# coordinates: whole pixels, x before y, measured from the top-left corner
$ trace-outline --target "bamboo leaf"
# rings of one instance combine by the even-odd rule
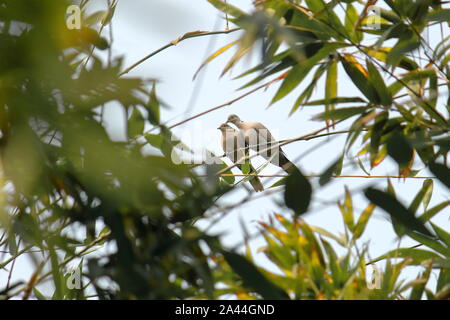
[[[234,271],[241,277],[245,284],[251,287],[265,299],[282,300],[289,299],[289,296],[280,288],[272,282],[265,277],[255,266],[244,257],[240,255],[234,253],[228,252],[224,252],[224,256],[227,262]]]
[[[429,279],[431,272],[432,268],[432,264],[429,264],[425,271],[417,277],[416,283],[413,285],[409,298],[409,300],[419,300],[421,299],[425,289],[425,287]]]
[[[368,73],[361,64],[360,65],[353,56],[349,54],[344,54],[346,55],[341,56],[341,61],[343,65],[345,71],[352,81],[355,86],[366,96],[369,101],[376,104],[380,104],[380,99],[375,89],[369,79]]]
[[[428,13],[425,17],[426,20],[429,21],[433,21],[446,22],[450,21],[450,9],[438,9],[440,10],[435,10]]]
[[[402,132],[396,131],[391,136],[388,141],[387,146],[388,154],[399,164],[400,168],[404,168],[410,163],[413,156],[413,150],[410,145],[408,141]]]
[[[156,91],[155,83],[153,83],[153,86],[151,91],[149,101],[147,105],[145,105],[145,107],[149,114],[148,119],[153,125],[158,125],[160,122],[160,103],[157,96]]]
[[[332,104],[349,103],[366,102],[365,100],[359,97],[331,97],[333,98],[329,98],[311,101],[304,104],[306,106],[315,106]]]
[[[422,249],[412,248],[398,248],[400,249],[395,249],[388,252],[370,261],[369,263],[374,263],[378,261],[393,258],[408,258],[412,259],[412,265],[420,265],[424,262],[429,262],[427,261],[441,259],[441,256],[431,251]]]
[[[444,184],[449,188],[450,188],[450,169],[446,166],[445,165],[440,163],[433,162],[429,164],[429,168],[432,173]]]
[[[305,102],[307,103],[307,102],[310,98],[319,80],[326,69],[325,65],[321,66],[319,66],[316,71],[311,82],[304,91],[299,97],[296,101],[294,105],[289,114],[291,115],[302,105],[306,105]]]
[[[311,200],[312,192],[312,187],[310,183],[306,177],[301,173],[299,169],[294,168],[286,180],[286,184],[284,196],[286,206],[293,210],[296,216],[303,214],[307,211]]]
[[[447,232],[433,223],[431,221],[430,223],[433,229],[442,242],[446,244],[449,249],[450,247],[450,233]]]
[[[420,203],[424,203],[424,205],[425,211],[430,199],[433,189],[433,180],[431,179],[426,179],[423,184],[421,190],[419,191],[410,205],[408,209],[409,210],[414,213],[416,213]]]
[[[328,167],[321,175],[319,181],[319,185],[323,186],[328,183],[335,174],[339,174],[342,169],[343,162],[344,158],[343,154],[340,158],[339,158]]]
[[[347,6],[345,20],[345,28],[352,42],[357,43],[361,42],[363,39],[363,33],[355,28],[356,23],[357,23],[359,18],[358,13],[355,8],[351,3],[348,3]]]
[[[193,77],[193,79],[194,81],[200,71],[210,62],[216,58],[220,55],[225,52],[239,42],[236,40],[222,47],[215,52],[206,59],[200,66],[195,73]]]
[[[423,215],[419,217],[420,220],[425,223],[427,221],[428,221],[445,208],[450,205],[450,201],[445,201],[441,203],[430,209],[426,211],[425,211]]]
[[[369,80],[370,81],[377,92],[379,97],[380,97],[381,103],[382,105],[386,106],[390,106],[392,103],[392,96],[385,84],[385,83],[378,70],[369,59],[366,59],[366,63],[368,72]]]
[[[401,224],[408,229],[412,231],[416,231],[427,236],[434,236],[424,225],[422,221],[415,217],[413,213],[406,208],[394,197],[389,194],[373,188],[368,188],[365,192],[366,197],[372,202],[376,205],[381,208],[385,211],[392,217]]]
[[[243,17],[248,16],[245,12],[230,4],[222,0],[209,0],[207,1],[219,10],[232,16],[238,19]]]
[[[145,120],[142,114],[138,108],[134,107],[131,115],[128,121],[128,137],[131,139],[142,134],[144,130],[145,124]]]
[[[361,214],[359,218],[355,227],[353,235],[355,239],[359,239],[362,235],[371,216],[374,210],[375,206],[375,205],[371,203],[364,210]]]
[[[324,112],[314,117],[314,119],[319,120],[343,120],[347,119],[356,115],[359,115],[367,111],[367,107],[351,107],[347,108],[341,108]]]
[[[332,52],[337,49],[345,45],[339,44],[334,44],[325,44],[322,48],[318,49],[316,53],[309,58],[293,67],[289,72],[285,79],[284,79],[277,92],[273,98],[270,104],[272,104],[284,97],[297,87],[308,74],[311,69],[319,62],[326,57]]]

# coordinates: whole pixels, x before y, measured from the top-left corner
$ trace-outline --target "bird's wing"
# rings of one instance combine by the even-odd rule
[[[263,150],[269,147],[269,143],[277,141],[273,137],[269,130],[263,124],[259,122],[247,122],[242,124],[242,129],[244,132],[246,140],[249,145],[251,149],[258,151]]]
[[[244,137],[236,130],[226,130],[222,135],[222,146],[225,153],[229,159],[235,163],[241,159],[245,156],[245,144]]]

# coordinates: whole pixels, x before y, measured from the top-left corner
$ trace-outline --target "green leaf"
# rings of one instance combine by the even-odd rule
[[[8,232],[7,242],[8,244],[9,253],[13,256],[17,255],[18,251],[18,246],[16,240],[16,236],[14,232]]]
[[[439,240],[435,239],[431,239],[430,237],[422,235],[423,234],[411,232],[407,232],[407,235],[411,238],[424,245],[447,257],[450,256],[450,252],[449,248],[444,246]]]
[[[262,299],[280,300],[284,300],[289,299],[289,296],[280,288],[272,282],[265,277],[255,266],[244,257],[240,255],[234,253],[228,252],[224,252],[224,256],[227,262],[234,271],[241,277],[245,284],[252,288],[264,298]]]
[[[224,1],[220,0],[209,0],[207,1],[219,10],[238,19],[247,16],[247,14],[243,11],[232,5]]]
[[[284,186],[285,186],[286,182],[286,177],[282,177],[284,178],[281,178],[270,186],[269,188]]]
[[[195,73],[193,77],[193,79],[194,81],[198,74],[202,69],[204,67],[210,62],[229,49],[239,42],[236,40],[222,47],[209,56],[200,66]]]
[[[433,229],[440,239],[446,244],[449,249],[450,247],[450,233],[447,232],[441,228],[431,222],[430,223]]]
[[[378,70],[374,65],[369,59],[366,59],[366,63],[368,72],[368,76],[369,80],[370,81],[377,92],[378,96],[380,97],[380,101],[382,105],[386,106],[390,106],[392,103],[392,96],[385,84],[385,83]]]
[[[408,209],[409,210],[414,213],[416,213],[419,206],[423,201],[424,205],[425,211],[430,199],[433,189],[433,180],[431,179],[426,179],[423,184],[421,190],[419,191],[414,199],[410,205]]]
[[[383,129],[388,120],[388,112],[383,112],[375,117],[375,122],[370,131],[370,142],[369,147],[371,168],[373,168],[379,164],[383,159],[383,155],[381,152],[381,158],[379,154],[379,149],[383,132]]]
[[[334,175],[339,173],[336,172],[340,172],[342,169],[343,161],[344,157],[342,154],[342,156],[330,165],[321,175],[319,179],[319,182],[320,186],[323,186],[329,182],[333,176]]]
[[[45,296],[35,287],[33,287],[33,292],[37,299],[40,300],[47,300]]]
[[[363,38],[363,33],[355,28],[355,26],[359,18],[358,12],[357,11],[354,6],[350,3],[348,3],[347,6],[345,21],[345,28],[352,42],[357,43],[361,42]]]
[[[353,235],[355,239],[359,239],[362,235],[371,216],[374,210],[375,206],[376,205],[370,204],[369,204],[365,210],[364,208],[364,210],[360,216],[354,229]]]
[[[418,70],[413,70],[409,72],[398,80],[389,86],[388,89],[392,95],[394,95],[398,93],[401,89],[405,87],[405,84],[408,84],[409,81],[418,81],[427,79],[427,78],[435,76],[436,74],[435,70],[431,69],[416,69]]]
[[[400,249],[395,249],[388,252],[376,258],[368,263],[374,263],[381,260],[392,258],[407,258],[412,259],[411,263],[414,265],[420,265],[424,262],[428,262],[430,260],[436,259],[436,260],[441,258],[441,256],[431,251],[421,249],[413,248],[398,248]]]
[[[325,64],[323,65],[318,67],[315,72],[313,78],[311,82],[297,99],[289,114],[291,115],[302,105],[306,105],[306,104],[312,95],[315,88],[322,75],[326,69],[326,65]]]
[[[249,174],[251,170],[250,165],[250,163],[248,162],[246,162],[241,165],[241,170],[243,174]]]
[[[366,96],[369,101],[376,104],[380,104],[380,98],[379,98],[376,90],[373,86],[369,79],[368,72],[364,68],[351,54],[346,54],[341,57],[341,61],[343,65],[345,71],[352,81],[355,86]]]
[[[114,5],[109,8],[108,9],[105,16],[103,18],[101,22],[103,23],[101,24],[105,26],[108,25],[110,23],[114,15],[116,9],[117,3],[114,4]]]
[[[429,164],[429,168],[432,173],[444,184],[449,188],[450,188],[450,169],[445,166],[446,165],[439,163],[433,162]]]
[[[413,213],[403,206],[396,198],[389,194],[379,190],[373,188],[369,188],[365,190],[365,196],[372,202],[376,205],[381,208],[389,214],[393,218],[401,224],[408,229],[412,231],[416,231],[423,234],[427,236],[434,236],[424,225],[421,220],[415,217]]]
[[[56,252],[52,243],[52,241],[48,241],[48,250],[50,257],[51,265],[51,269],[52,279],[55,287],[55,291],[53,297],[53,299],[57,299],[59,300],[63,299],[66,286],[66,285],[63,281],[64,278],[60,270],[57,253]]]
[[[297,87],[308,74],[311,69],[319,62],[326,57],[332,52],[337,49],[346,45],[342,44],[325,44],[322,48],[318,49],[314,55],[298,64],[291,69],[286,77],[283,81],[274,97],[273,98],[270,104],[272,104],[284,97]]]
[[[338,203],[340,204],[338,204],[344,220],[344,222],[348,229],[353,232],[355,227],[354,223],[353,208],[352,202],[351,195],[346,185],[345,188],[345,197],[344,204]]]
[[[142,114],[138,108],[134,107],[131,115],[128,121],[128,137],[131,139],[135,138],[135,137],[140,135],[143,133],[145,125],[145,120]]]
[[[160,103],[157,97],[156,92],[155,84],[154,82],[150,96],[149,101],[147,105],[145,105],[145,107],[149,114],[148,118],[151,124],[158,125],[160,122]]]
[[[105,10],[100,10],[93,13],[84,19],[83,20],[83,25],[89,27],[96,25],[96,24],[101,22],[107,15],[107,11]]]
[[[435,21],[446,22],[450,21],[450,9],[438,9],[440,10],[435,10],[428,13],[425,17],[426,20],[431,21]]]
[[[409,164],[413,156],[413,150],[410,145],[408,141],[402,132],[397,131],[393,133],[388,141],[387,146],[388,153],[399,165],[402,168]]]
[[[359,115],[366,112],[369,109],[366,107],[351,107],[347,108],[341,108],[328,111],[326,111],[314,117],[314,119],[319,120],[343,120],[347,119],[356,115]]]
[[[334,240],[342,246],[342,247],[346,247],[347,245],[347,239],[345,235],[341,235],[341,237],[339,237],[324,229],[316,226],[310,226],[310,228],[311,230],[324,236],[330,238]]]
[[[327,100],[328,101],[324,104],[326,105],[326,110],[334,109],[334,104],[329,102],[327,102],[331,99],[335,99],[337,96],[338,85],[337,84],[337,74],[338,72],[337,63],[336,59],[333,59],[328,68],[327,73],[325,87],[325,100]]]
[[[331,104],[350,103],[363,102],[363,103],[367,102],[363,99],[359,97],[335,97],[331,98],[323,99],[311,101],[304,104],[306,106],[314,106]]]
[[[160,149],[163,143],[164,137],[160,134],[145,134],[144,136],[149,144],[156,148]]]
[[[434,217],[434,216],[445,208],[450,205],[450,201],[445,201],[428,210],[421,216],[418,218],[423,222],[425,222],[429,220]]]
[[[398,64],[404,56],[405,54],[410,52],[420,47],[420,41],[416,35],[412,31],[408,30],[408,32],[403,35],[389,52],[387,56],[387,63],[394,66]]]
[[[306,177],[301,173],[299,169],[294,168],[286,180],[286,184],[284,196],[286,206],[293,210],[297,216],[305,213],[308,209],[311,200],[312,192],[312,187],[310,183]]]
[[[229,184],[232,185],[235,183],[235,177],[233,176],[222,176],[223,180]],[[220,171],[228,167],[228,166],[223,160],[218,169],[218,171]],[[223,173],[227,174],[232,174],[232,172],[233,171],[229,170]]]

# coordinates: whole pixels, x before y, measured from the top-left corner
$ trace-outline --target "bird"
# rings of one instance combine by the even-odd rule
[[[271,163],[280,167],[286,172],[290,174],[290,170],[296,168],[294,164],[289,160],[277,141],[273,137],[269,130],[260,122],[244,122],[235,114],[229,115],[226,123],[231,123],[240,129],[245,139],[245,142],[249,147],[267,160],[270,160]]]
[[[221,141],[223,150],[226,156],[234,163],[238,163],[237,167],[242,171],[242,165],[244,162],[242,159],[246,156],[248,148],[245,144],[245,140],[243,136],[239,132],[239,131],[233,128],[226,123],[222,123],[217,129],[221,130],[222,136]],[[257,176],[253,176],[248,180],[256,192],[259,192],[265,190],[260,180]],[[250,163],[250,174],[257,172]]]

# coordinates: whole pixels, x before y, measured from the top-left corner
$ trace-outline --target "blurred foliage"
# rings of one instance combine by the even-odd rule
[[[289,114],[298,113],[301,107],[324,108],[322,112],[318,111],[314,119],[326,122],[332,133],[337,123],[347,123],[348,135],[342,154],[321,174],[319,186],[327,184],[333,176],[340,174],[345,160],[358,164],[369,176],[365,161],[371,169],[381,164],[388,155],[398,164],[399,175],[403,177],[415,176],[419,171],[412,168],[419,163],[449,188],[450,170],[446,164],[449,147],[450,114],[449,77],[450,73],[448,37],[441,30],[441,41],[434,45],[425,37],[440,24],[440,28],[448,28],[450,10],[442,7],[440,1],[334,1],[312,0],[299,1],[263,0],[254,2],[257,10],[248,14],[222,0],[208,0],[212,5],[231,16],[231,21],[245,31],[239,40],[226,45],[206,60],[205,64],[232,47],[237,48],[222,73],[227,72],[247,55],[256,50],[261,54],[261,63],[238,76],[240,78],[257,74],[242,89],[278,76],[281,83],[269,105],[293,93],[298,97]],[[355,223],[350,192],[346,189],[343,203],[339,203],[346,231],[344,236],[333,235],[324,230],[310,226],[302,220],[291,220],[279,215],[275,216],[278,224],[262,224],[262,229],[267,245],[262,249],[268,259],[276,265],[279,273],[263,269],[259,271],[294,299],[403,299],[408,292],[410,299],[421,299],[425,292],[428,299],[448,299],[450,286],[448,263],[450,258],[449,233],[428,220],[449,206],[448,200],[428,210],[428,204],[433,192],[433,179],[427,179],[408,207],[396,198],[395,191],[389,180],[387,191],[369,188],[364,192],[370,203]],[[380,290],[368,290],[366,284],[367,246],[357,247],[356,241],[362,234],[376,206],[386,212],[399,239],[407,235],[428,249],[398,248],[371,262],[387,259],[384,270],[380,275],[383,280]],[[308,212],[308,207],[312,194],[311,185],[301,173],[295,172],[286,179],[285,204],[298,215]],[[241,298],[265,297],[257,288],[258,280],[238,282],[228,266],[224,265],[217,276],[228,285],[221,294],[231,293]],[[341,70],[345,73],[339,77],[350,81],[359,92],[360,96],[344,96],[339,94],[338,74]],[[409,265],[423,266],[424,270],[415,281],[404,283],[400,278],[401,272]],[[426,286],[431,273],[435,268],[440,275],[434,292]],[[311,101],[312,94],[323,77],[324,85],[323,99]],[[347,253],[341,258],[325,238],[334,239]],[[361,146],[353,157],[350,151],[361,141]],[[421,203],[423,207],[423,215],[417,216]],[[308,77],[310,83],[300,86]],[[233,264],[228,264],[239,274]]]
[[[434,239],[413,234],[412,237],[427,247],[426,249],[413,248],[397,248],[375,259],[370,259],[368,252],[369,243],[358,243],[375,208],[375,204],[370,204],[360,213],[356,222],[350,193],[346,191],[345,199],[339,206],[345,228],[345,233],[337,235],[318,227],[307,224],[304,220],[287,218],[276,213],[268,223],[260,222],[261,230],[266,244],[260,250],[271,263],[269,267],[256,268],[248,262],[254,260],[248,247],[245,258],[239,257],[246,262],[237,263],[226,256],[216,259],[217,268],[215,274],[216,281],[222,283],[223,287],[215,292],[218,298],[234,296],[240,299],[257,299],[261,298],[284,299],[286,295],[291,299],[358,299],[362,300],[371,299],[393,300],[404,299],[421,299],[424,293],[428,299],[448,299],[450,290],[449,266],[450,248],[449,238],[450,234],[432,224],[438,236]],[[410,280],[402,278],[402,273],[410,266],[421,266],[425,270],[419,273],[416,279]],[[438,280],[435,288],[426,287],[432,270],[438,270]],[[384,269],[377,267],[376,262],[385,260]],[[450,203],[447,203],[432,211],[437,213]],[[428,218],[426,212],[420,218],[425,222]]]
[[[101,33],[113,20],[116,1],[103,11],[88,13],[84,6],[88,1],[81,1],[82,27],[70,31],[66,25],[67,9],[74,1],[34,0],[0,0],[0,151],[1,155],[0,272],[9,273],[7,283],[0,283],[0,298],[73,299],[166,299],[235,297],[241,299],[421,299],[450,299],[450,234],[429,220],[448,207],[449,200],[428,209],[433,190],[434,180],[426,180],[408,207],[398,200],[389,180],[387,190],[368,188],[364,193],[369,203],[356,220],[349,189],[338,206],[345,225],[345,235],[334,235],[323,229],[308,225],[300,216],[309,212],[314,190],[307,178],[298,169],[276,185],[285,185],[284,205],[295,212],[291,217],[276,214],[270,223],[261,223],[261,231],[266,243],[262,251],[278,269],[257,267],[248,248],[245,256],[225,249],[218,238],[202,231],[193,222],[217,205],[217,200],[233,188],[235,177],[219,178],[216,172],[227,169],[225,165],[206,166],[207,180],[190,166],[173,163],[179,143],[161,121],[161,105],[154,80],[121,76],[124,69],[121,59],[102,58],[101,50],[109,50],[110,40]],[[256,11],[247,13],[221,0],[207,0],[243,30],[242,37],[213,53],[202,66],[233,47],[237,49],[224,68],[224,74],[255,49],[261,51],[261,63],[240,76],[257,75],[243,87],[252,86],[276,74],[282,82],[270,105],[295,92],[298,97],[291,109],[291,115],[306,106],[323,109],[315,116],[333,130],[338,123],[348,123],[348,137],[342,152],[320,177],[319,185],[323,186],[341,171],[345,161],[356,160],[365,172],[365,161],[372,169],[389,156],[398,164],[399,175],[407,177],[418,173],[412,167],[420,161],[445,187],[450,187],[450,170],[445,162],[449,149],[449,52],[448,37],[431,49],[421,34],[433,25],[447,23],[450,13],[437,1],[385,0],[382,8],[372,11],[377,1],[293,1],[277,0],[255,1]],[[424,248],[397,248],[373,260],[368,257],[368,244],[360,245],[359,240],[376,206],[386,212],[397,235],[414,239]],[[121,107],[126,123],[126,137],[122,142],[111,139],[103,124],[104,111],[112,103]],[[16,260],[26,254],[34,264],[34,271],[26,281],[9,281]],[[340,96],[338,78],[341,69],[361,94],[355,97]],[[368,276],[368,266],[385,259],[385,268],[376,274],[381,283],[373,288]],[[412,264],[423,269],[414,281],[401,279],[403,270]],[[81,273],[81,286],[71,290],[67,284],[76,280],[67,268],[74,263]],[[313,91],[322,78],[326,84],[323,99],[311,101]],[[438,273],[437,286],[430,289],[427,284],[433,271]],[[349,152],[358,140],[363,144],[353,159]],[[55,291],[50,295],[41,288],[49,281]],[[311,74],[313,78],[303,90],[297,89]],[[426,58],[417,59],[414,53],[421,49]],[[143,147],[151,144],[153,153],[143,153]],[[373,19],[379,22],[379,28],[373,28]]]
[[[86,18],[80,30],[69,30],[66,26],[66,11],[70,1],[38,0],[0,1],[0,102],[2,185],[1,244],[13,258],[0,262],[0,269],[12,268],[14,259],[28,252],[37,266],[28,283],[0,283],[0,297],[18,296],[44,298],[36,286],[51,279],[55,289],[53,299],[74,298],[66,285],[68,274],[65,270],[66,265],[102,246],[116,249],[102,251],[88,259],[82,275],[84,285],[89,284],[99,298],[151,299],[184,298],[202,292],[211,297],[214,286],[205,251],[217,251],[218,239],[206,235],[185,221],[202,215],[228,187],[220,185],[218,179],[208,186],[185,165],[174,165],[171,160],[176,141],[172,141],[170,131],[160,123],[160,105],[154,85],[147,79],[117,77],[123,68],[121,59],[105,62],[92,52],[92,45],[105,49],[108,41],[99,34],[101,12]],[[115,101],[127,115],[127,141],[112,141],[101,122],[105,104]],[[158,155],[144,155],[141,151],[143,144],[135,139],[150,125],[158,129],[159,141],[152,145],[161,151]],[[108,19],[102,19],[102,24],[108,23]],[[80,297],[87,295],[82,291]]]

